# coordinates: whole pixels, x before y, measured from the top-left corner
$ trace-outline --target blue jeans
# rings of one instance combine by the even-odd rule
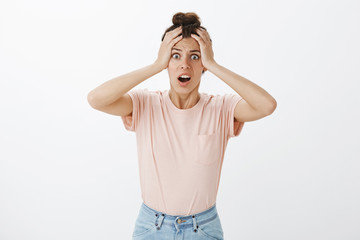
[[[191,215],[171,215],[160,212],[151,208],[144,203],[142,203],[135,225],[132,237],[133,240],[210,240],[223,240],[223,231],[215,204],[210,208],[202,212]]]

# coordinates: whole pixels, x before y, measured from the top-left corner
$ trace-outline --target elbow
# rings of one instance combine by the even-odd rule
[[[90,106],[94,108],[96,108],[96,99],[93,93],[94,92],[90,92],[89,94],[88,92],[87,99],[87,100]]]
[[[275,110],[277,106],[277,102],[274,100],[270,100],[272,101],[263,104],[261,110],[258,111],[264,115],[262,116],[267,116],[272,114]]]
[[[274,99],[269,103],[269,107],[268,105],[266,112],[266,115],[270,115],[274,112],[277,107],[277,103],[275,99]]]

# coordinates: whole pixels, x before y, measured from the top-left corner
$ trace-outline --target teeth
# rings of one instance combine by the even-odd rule
[[[190,78],[190,76],[184,75],[179,76],[182,78]]]
[[[178,79],[179,81],[184,82],[190,81],[191,77],[186,75],[181,75]]]

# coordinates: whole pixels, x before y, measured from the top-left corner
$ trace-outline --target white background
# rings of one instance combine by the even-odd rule
[[[0,240],[7,240],[60,240],[130,239],[141,202],[135,133],[126,131],[120,117],[103,113],[90,107],[87,101],[87,93],[109,79],[149,65],[155,61],[164,31],[171,25],[171,17],[178,11],[197,13],[212,37],[215,59],[218,63],[261,86],[277,100],[277,108],[273,114],[260,120],[246,123],[239,137],[230,138],[225,156],[217,202],[217,206],[226,240],[261,240],[351,240],[360,239],[360,177],[359,130],[360,2],[355,1],[189,1],[87,1],[83,0],[49,1],[1,1],[0,10]],[[220,79],[208,72],[203,75],[199,91],[210,93],[236,93]],[[166,69],[135,88],[170,89],[168,76]]]

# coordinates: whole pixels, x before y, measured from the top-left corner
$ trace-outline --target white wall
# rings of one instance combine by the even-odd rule
[[[351,240],[360,239],[360,201],[359,124],[360,6],[359,1],[189,1],[89,1],[71,0],[61,1],[20,0],[0,2],[0,82],[0,240],[35,240],[130,239],[141,202],[135,133],[125,130],[121,118],[92,109],[87,102],[87,93],[109,79],[151,64],[156,58],[164,30],[171,25],[171,16],[178,11],[193,11],[197,13],[213,39],[213,48],[217,62],[264,88],[277,100],[278,106],[273,114],[260,120],[246,123],[240,136],[230,139],[225,157],[217,202],[217,206],[226,239],[259,240]],[[236,93],[221,80],[208,72],[203,76],[200,91],[212,93]],[[164,71],[137,86],[150,89],[169,89],[168,73]]]

